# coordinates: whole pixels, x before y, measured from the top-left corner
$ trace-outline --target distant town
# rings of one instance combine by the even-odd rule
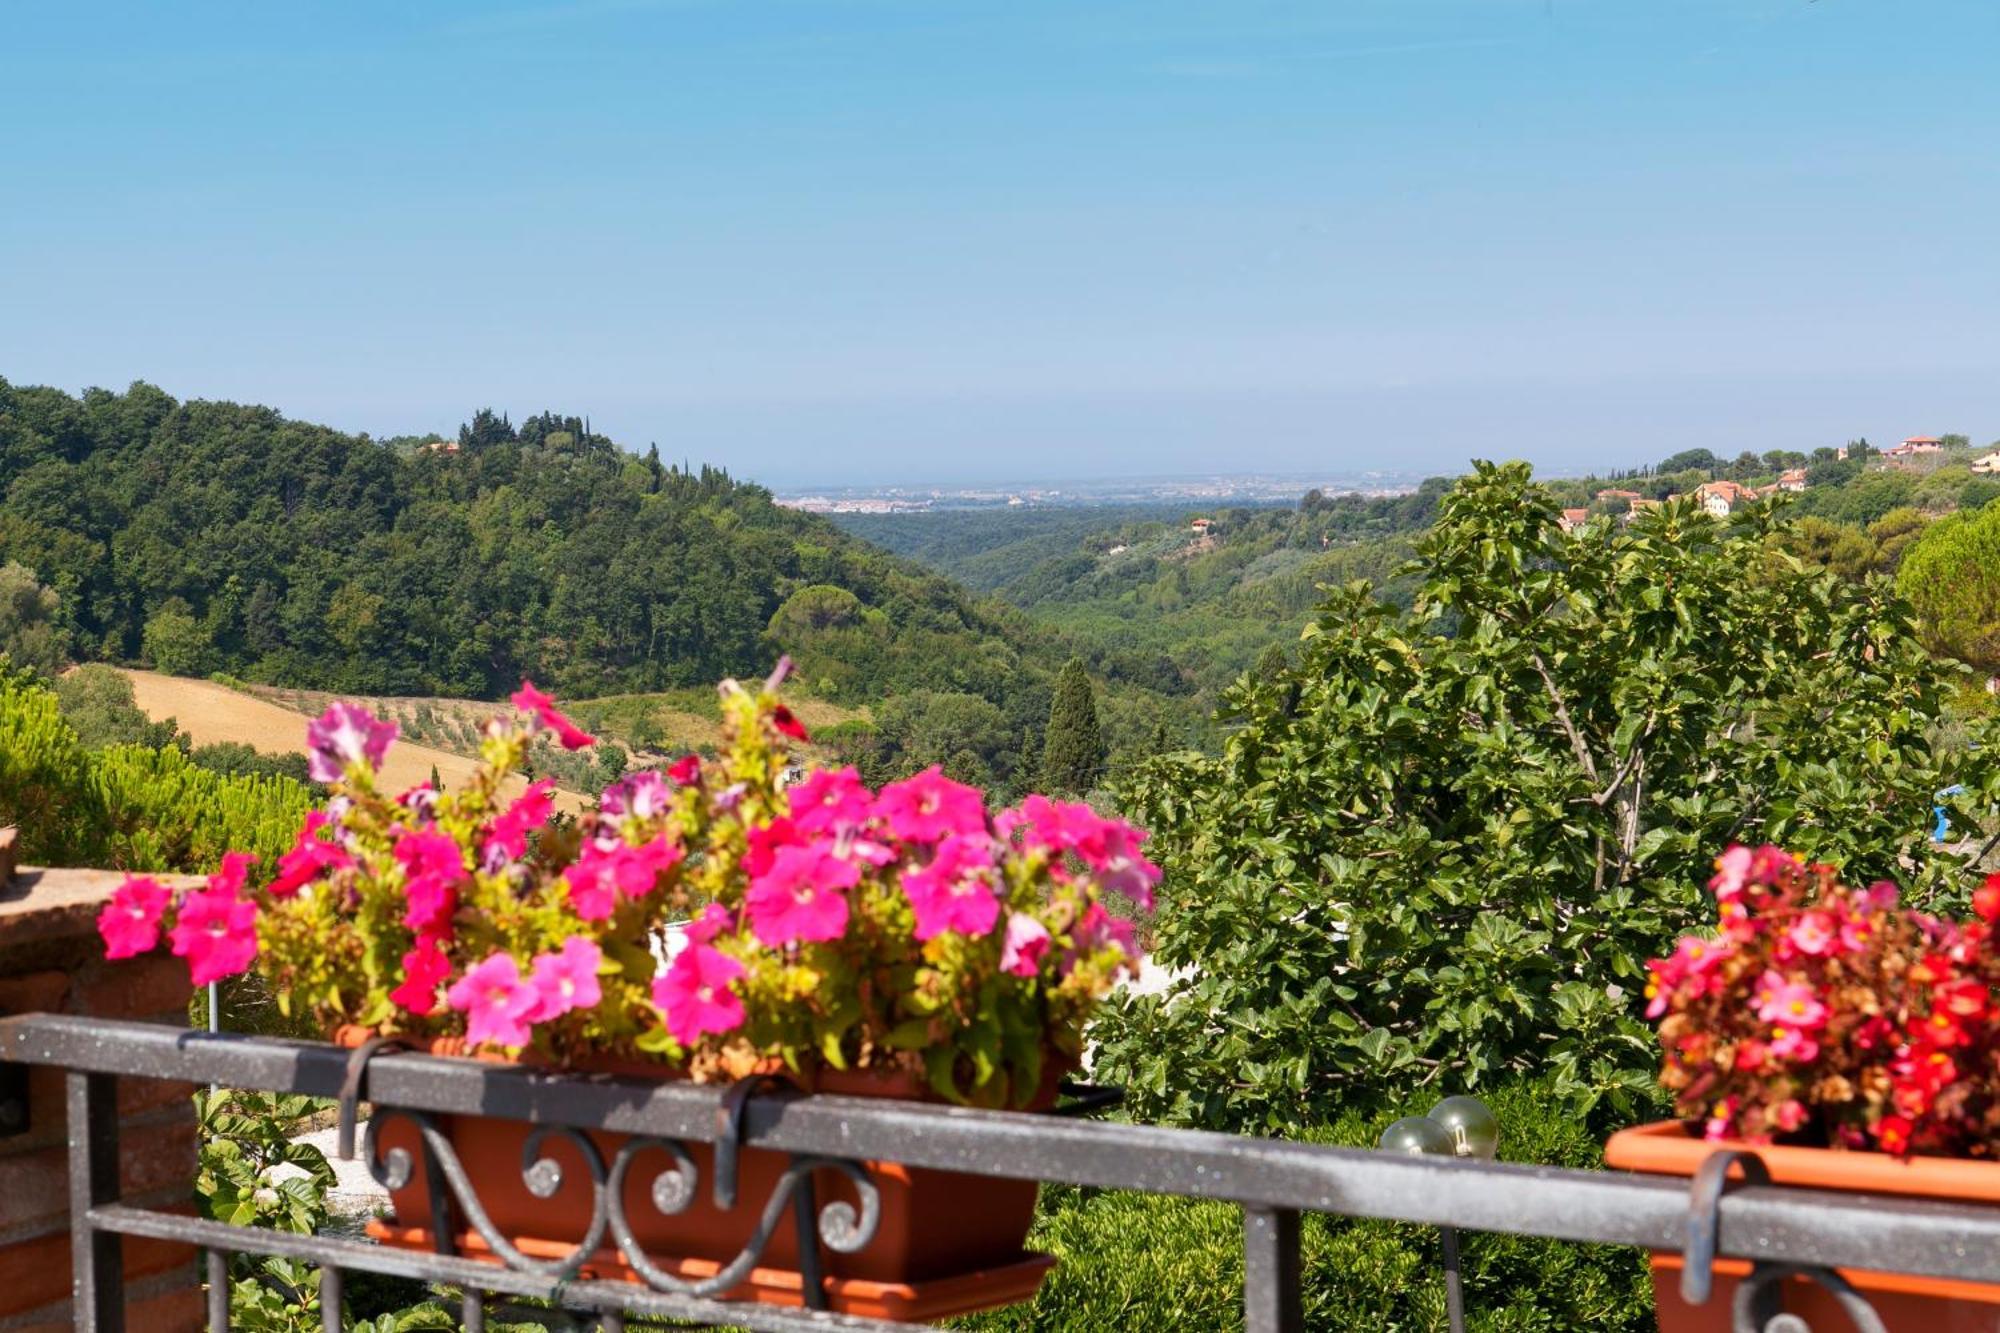
[[[1035,507],[1084,507],[1151,502],[1248,505],[1293,503],[1310,491],[1378,496],[1404,495],[1418,487],[1422,474],[1377,471],[1363,473],[1290,475],[1268,474],[1229,474],[1200,477],[1134,478],[964,486],[907,485],[778,490],[775,501],[787,507],[817,513],[888,513]]]

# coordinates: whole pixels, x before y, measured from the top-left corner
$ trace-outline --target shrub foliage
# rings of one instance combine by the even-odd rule
[[[1218,760],[1184,755],[1145,767],[1127,795],[1169,874],[1154,961],[1183,972],[1164,995],[1134,999],[1104,1022],[1101,1076],[1127,1084],[1143,1117],[1269,1129],[1310,1122],[1348,1099],[1480,1086],[1515,1072],[1543,1071],[1573,1104],[1630,1108],[1652,1080],[1654,1051],[1640,1016],[1645,961],[1712,914],[1698,890],[1713,856],[1731,841],[1780,842],[1863,881],[1892,873],[1922,896],[1966,888],[1954,857],[1928,842],[1934,792],[1961,782],[1961,809],[1989,808],[1998,783],[1991,743],[1941,756],[1929,740],[1951,678],[1916,642],[1907,608],[1882,582],[1844,583],[1780,550],[1780,518],[1761,506],[1726,528],[1682,502],[1636,519],[1562,533],[1553,500],[1521,464],[1483,465],[1444,500],[1438,523],[1419,545],[1420,592],[1410,613],[1397,612],[1360,583],[1333,591],[1307,635],[1298,667],[1238,684],[1225,705],[1237,728]]]

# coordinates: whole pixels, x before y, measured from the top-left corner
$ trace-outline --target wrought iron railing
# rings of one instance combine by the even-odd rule
[[[606,1077],[579,1077],[384,1050],[363,1058],[374,1125],[401,1116],[426,1129],[434,1116],[469,1115],[524,1121],[577,1144],[586,1129],[634,1136],[611,1164],[586,1150],[596,1196],[591,1227],[626,1248],[631,1240],[614,1188],[639,1151],[655,1151],[668,1166],[653,1197],[671,1212],[677,1189],[693,1187],[685,1145],[708,1145],[723,1172],[732,1141],[793,1156],[786,1197],[741,1200],[765,1218],[753,1249],[787,1211],[799,1225],[809,1289],[820,1244],[836,1249],[860,1243],[873,1225],[866,1188],[858,1206],[815,1202],[808,1169],[884,1160],[943,1170],[1227,1201],[1244,1212],[1246,1328],[1252,1333],[1300,1329],[1300,1216],[1312,1212],[1684,1252],[1690,1293],[1702,1295],[1715,1258],[1745,1259],[1757,1266],[1717,1325],[1764,1331],[1804,1327],[1757,1305],[1782,1278],[1802,1273],[1844,1294],[1836,1267],[2000,1283],[2000,1210],[1761,1185],[1754,1161],[1740,1183],[1728,1184],[1719,1163],[1689,1187],[1669,1178],[1408,1156],[1049,1116]],[[767,1330],[886,1330],[902,1326],[829,1312],[717,1300],[727,1281],[685,1282],[625,1248],[640,1283],[579,1277],[580,1257],[530,1257],[485,1237],[504,1263],[216,1223],[128,1206],[119,1200],[116,1094],[119,1078],[162,1079],[354,1099],[357,1056],[331,1046],[34,1013],[0,1020],[0,1061],[66,1069],[75,1323],[78,1329],[123,1330],[121,1239],[139,1236],[194,1243],[209,1252],[211,1325],[228,1328],[226,1265],[230,1252],[282,1256],[321,1264],[327,1328],[338,1327],[342,1271],[369,1271],[462,1287],[464,1327],[483,1329],[487,1298],[546,1298],[619,1331],[632,1314]],[[423,1169],[478,1230],[482,1211],[444,1136],[425,1132],[422,1160],[390,1150],[373,1165],[390,1180]],[[531,1190],[553,1189],[546,1166],[525,1164]],[[1856,1328],[1879,1327],[1858,1296],[1850,1299]]]

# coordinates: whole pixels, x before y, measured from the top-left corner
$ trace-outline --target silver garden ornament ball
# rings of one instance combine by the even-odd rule
[[[1430,1110],[1427,1118],[1445,1131],[1450,1145],[1447,1150],[1458,1156],[1489,1160],[1496,1157],[1500,1133],[1498,1121],[1490,1109],[1480,1100],[1470,1096],[1459,1095],[1446,1098]]]
[[[1455,1151],[1449,1130],[1430,1118],[1412,1116],[1397,1120],[1385,1129],[1378,1143],[1379,1149],[1399,1153],[1450,1156]]]

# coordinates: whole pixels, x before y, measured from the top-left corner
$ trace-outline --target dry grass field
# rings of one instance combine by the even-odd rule
[[[324,692],[253,685],[239,687],[139,670],[124,670],[133,685],[137,706],[155,721],[171,716],[196,745],[227,742],[247,744],[263,753],[305,753],[305,723],[338,697]],[[419,697],[356,698],[374,712],[397,722],[403,735],[390,749],[383,770],[385,787],[396,792],[427,780],[434,767],[448,788],[470,777],[481,725],[507,704],[463,699]],[[719,712],[709,691],[683,691],[672,694],[616,696],[577,703],[570,710],[584,723],[631,748],[620,731],[638,717],[646,717],[659,750],[638,760],[642,763],[715,743]],[[866,716],[862,713],[809,697],[793,703],[802,721],[812,730]],[[568,811],[583,807],[585,797],[560,789],[557,804]],[[524,781],[516,777],[509,790],[519,790]]]
[[[305,753],[306,722],[331,697],[294,693],[302,705],[319,700],[312,713],[207,680],[173,677],[147,671],[129,670],[124,672],[133,683],[136,705],[155,721],[171,716],[196,745],[227,742],[247,744],[265,754]],[[428,780],[433,767],[448,788],[469,780],[475,766],[471,758],[448,750],[401,739],[389,749],[382,771],[385,788],[397,792]],[[442,700],[429,702],[478,710],[482,718],[495,710],[496,705]],[[559,792],[557,806],[574,811],[584,804],[582,796]],[[518,776],[509,782],[510,793],[526,785]],[[360,700],[378,708],[382,701]]]

